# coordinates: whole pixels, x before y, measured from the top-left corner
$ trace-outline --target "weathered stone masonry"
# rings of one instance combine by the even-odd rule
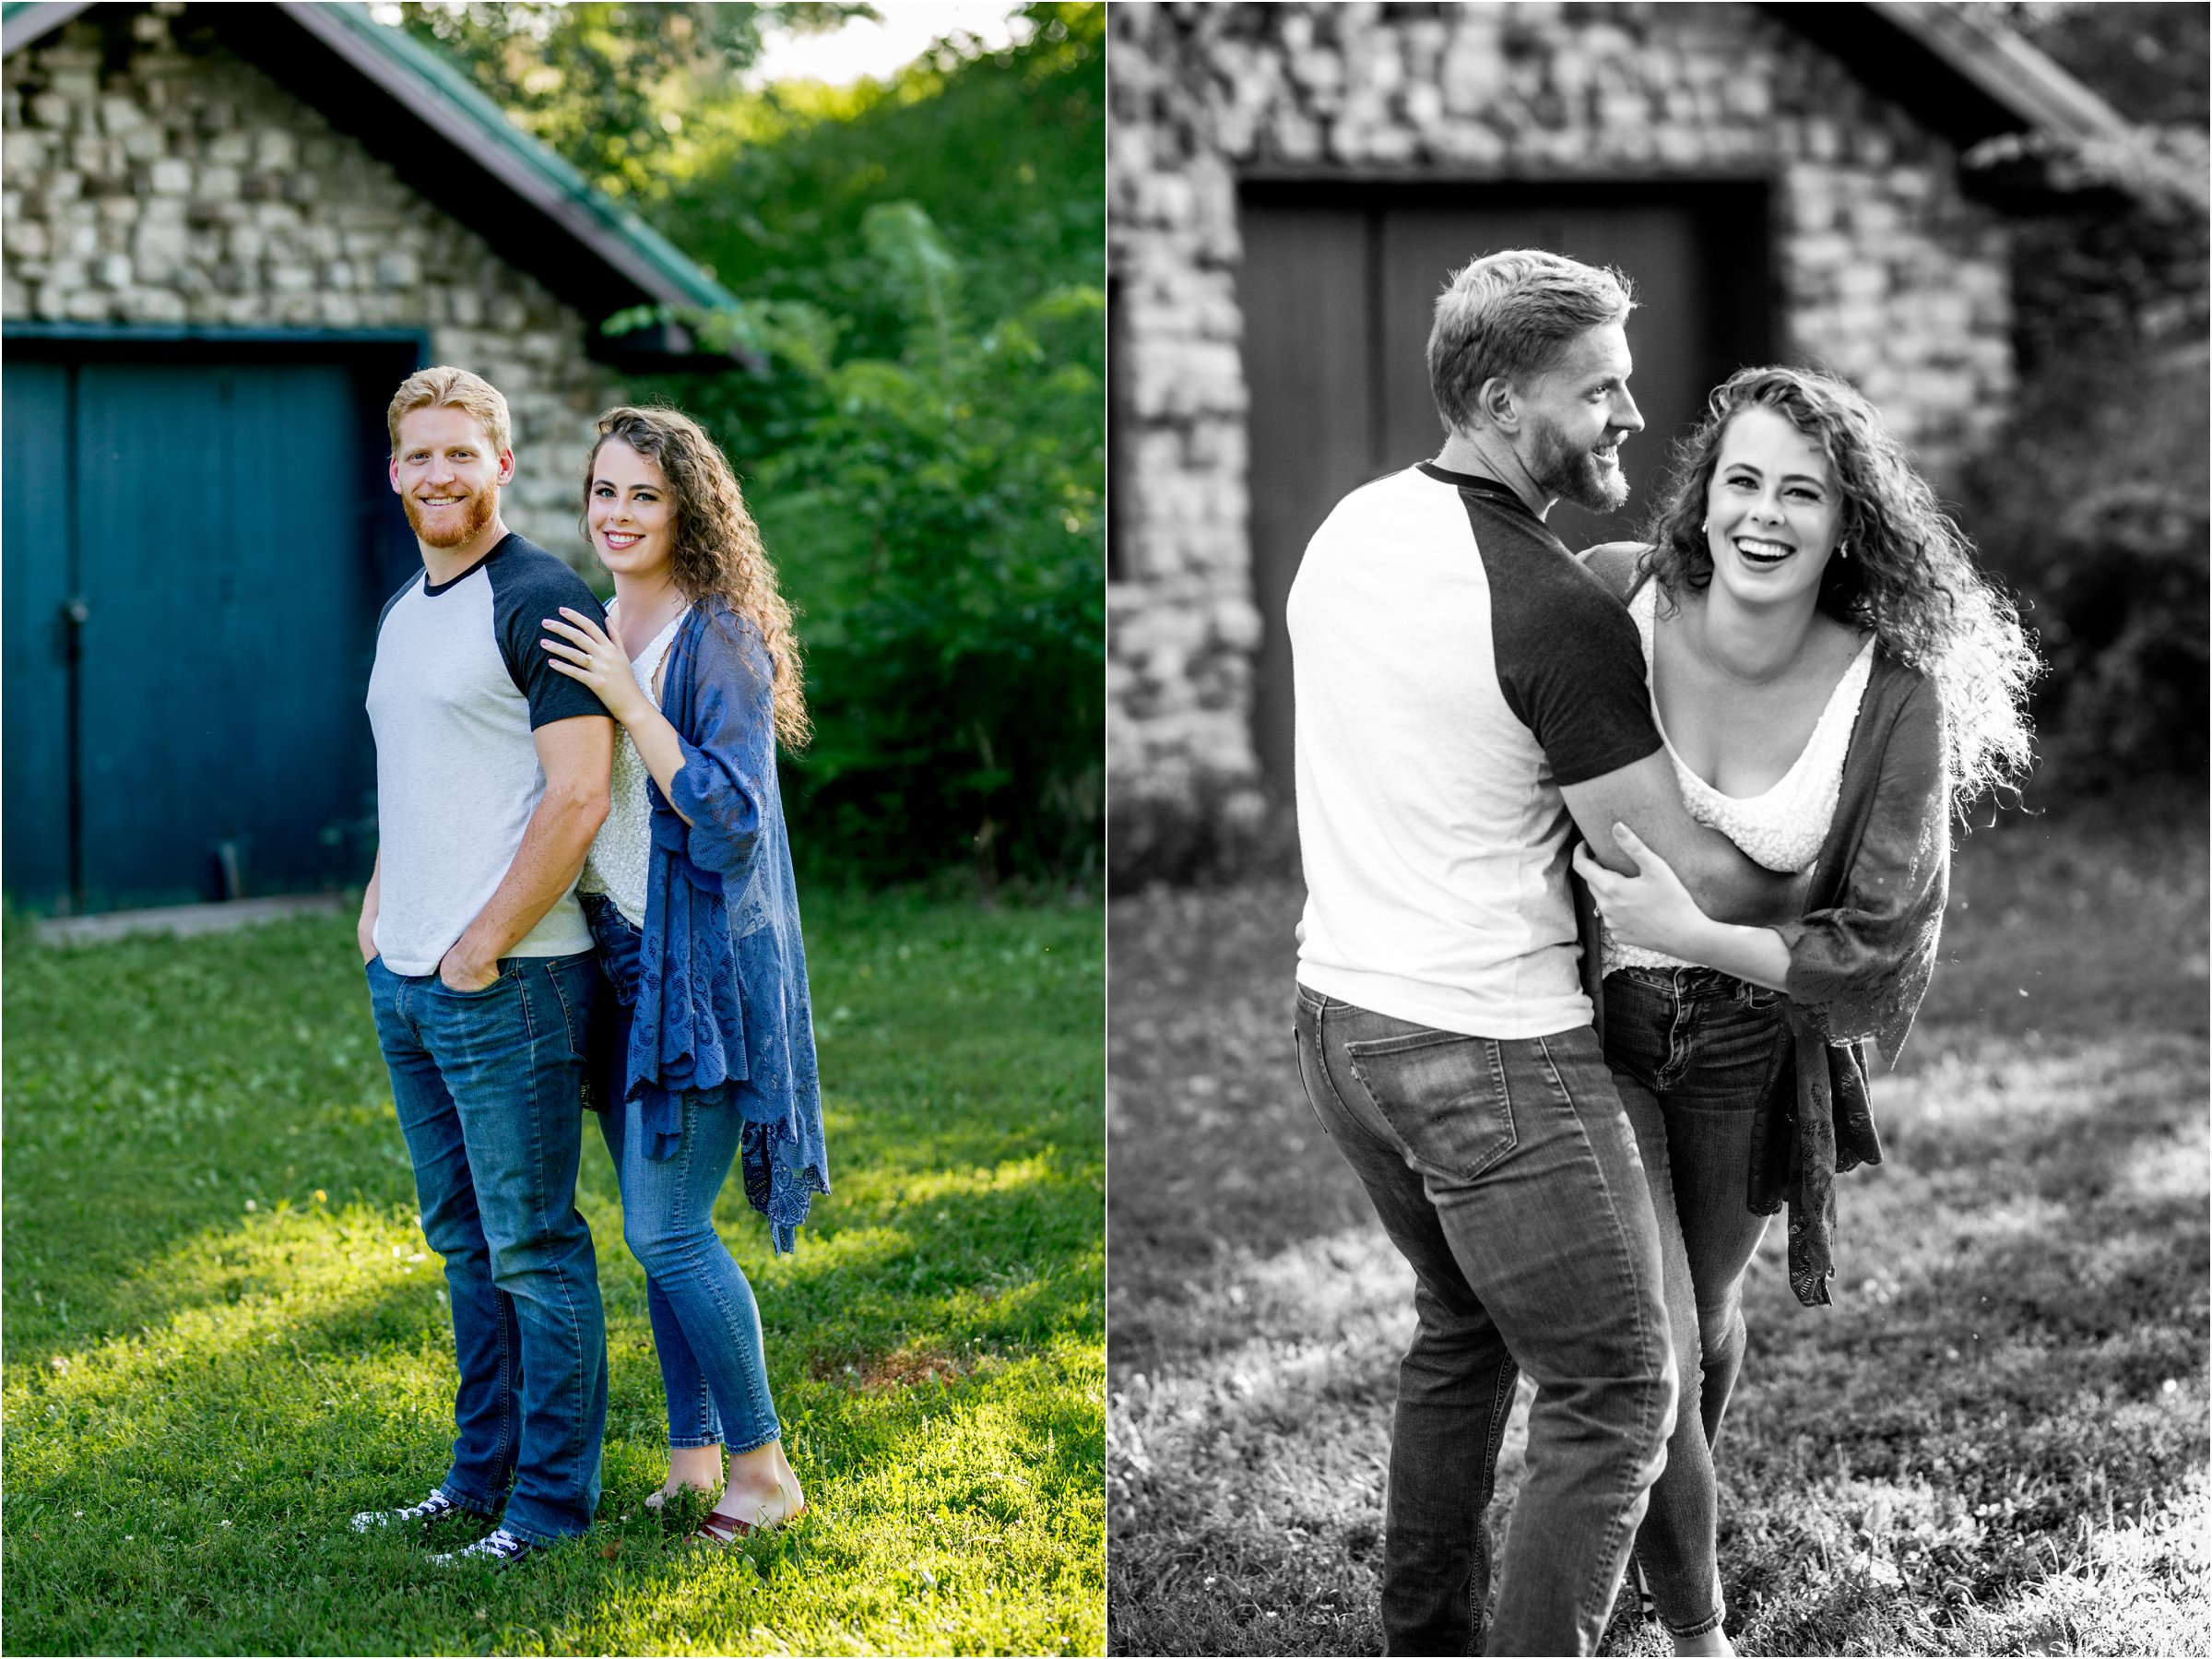
[[[131,19],[134,40],[118,68],[92,22],[74,22],[50,41],[7,59],[0,165],[0,316],[55,323],[425,329],[435,360],[474,369],[501,388],[512,408],[518,473],[502,505],[510,526],[573,562],[586,556],[576,525],[577,474],[597,410],[619,397],[619,383],[585,356],[587,322],[402,183],[389,168],[255,67],[173,34],[174,6],[158,6]]]
[[[1418,178],[1476,180],[1767,177],[1772,188],[1777,338],[1785,356],[1833,367],[1872,397],[1939,480],[1995,431],[2012,388],[2005,229],[1995,213],[1961,196],[1955,151],[1777,19],[1745,5],[1562,4],[1200,6],[1123,0],[1111,20],[1110,259],[1122,314],[1125,474],[1122,578],[1109,586],[1109,766],[1114,868],[1122,874],[1154,867],[1155,849],[1245,835],[1268,817],[1250,737],[1251,663],[1263,624],[1252,600],[1246,497],[1246,390],[1239,354],[1237,180],[1244,168],[1291,164]]]

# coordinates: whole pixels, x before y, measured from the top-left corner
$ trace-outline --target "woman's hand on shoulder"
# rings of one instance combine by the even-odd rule
[[[638,682],[627,655],[604,629],[586,615],[569,607],[562,607],[560,618],[545,618],[541,626],[558,638],[541,638],[540,645],[548,653],[552,669],[590,687],[616,719],[627,727],[653,707]]]

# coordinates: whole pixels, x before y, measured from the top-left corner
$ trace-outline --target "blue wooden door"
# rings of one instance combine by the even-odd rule
[[[71,888],[70,625],[65,609],[74,591],[71,378],[67,368],[52,362],[9,361],[5,367],[5,421],[0,422],[0,627],[4,631],[4,724],[0,742],[6,779],[0,785],[0,884],[21,906],[45,911],[65,907]]]
[[[360,403],[349,371],[331,363],[88,361],[63,367],[70,453],[58,458],[73,482],[74,580],[64,598],[78,602],[74,670],[75,743],[66,759],[76,800],[75,837],[52,851],[52,829],[23,835],[25,871],[73,870],[72,907],[101,910],[222,897],[224,848],[253,894],[307,889],[361,878],[373,761],[362,704],[376,604]],[[21,904],[38,901],[16,884],[16,683],[10,679],[8,772],[10,887]],[[8,367],[9,564],[20,544],[16,534],[18,365]],[[24,455],[25,472],[51,470],[57,456]],[[28,397],[52,389],[26,381]]]

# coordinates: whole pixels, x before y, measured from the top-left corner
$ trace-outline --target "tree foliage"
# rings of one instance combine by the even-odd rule
[[[599,187],[614,195],[650,194],[686,130],[686,113],[739,96],[740,77],[761,53],[763,26],[805,30],[826,28],[873,7],[825,0],[796,0],[784,4],[715,4],[708,0],[511,0],[507,3],[406,0],[397,7],[404,28],[452,56],[515,123],[561,154]]]
[[[895,358],[851,358],[824,377],[827,397],[801,439],[762,464],[757,494],[771,545],[785,549],[789,591],[820,625],[808,631],[818,741],[801,763],[803,820],[850,859],[882,874],[910,874],[965,854],[984,871],[1094,877],[1103,806],[1103,296],[1096,287],[1062,287],[975,333],[956,306],[961,268],[912,203],[871,209],[866,230],[906,309],[906,348]]]
[[[743,88],[770,18],[816,24],[851,6],[408,6],[408,25],[457,55],[518,121],[630,203],[741,299],[734,314],[686,318],[712,342],[745,346],[751,371],[668,377],[637,386],[706,421],[735,462],[800,621],[816,739],[785,773],[796,847],[871,879],[903,879],[970,860],[988,878],[1089,879],[1098,871],[1104,783],[1104,14],[1097,5],[1026,6],[1014,45],[992,52],[969,36],[948,40],[885,84]]]
[[[1022,8],[1026,37],[1010,49],[988,53],[970,38],[951,41],[882,87],[871,82],[825,99],[820,89],[771,89],[763,99],[727,108],[701,137],[687,172],[670,173],[666,223],[682,226],[682,242],[746,294],[810,301],[836,314],[855,353],[894,350],[905,322],[879,283],[862,223],[871,207],[893,199],[916,202],[940,229],[948,250],[969,268],[965,301],[974,316],[1003,317],[1054,287],[1103,281],[1105,234],[1104,6],[1036,3]]]
[[[709,423],[739,465],[801,619],[818,737],[792,768],[796,831],[864,874],[893,879],[970,859],[987,877],[1087,878],[1097,871],[1104,801],[1104,65],[1101,7],[1045,4],[1025,8],[1023,39],[999,53],[957,39],[879,87],[800,107],[804,94],[737,105],[655,208],[671,238],[706,260],[746,302],[730,326],[766,361],[763,370],[664,387]]]

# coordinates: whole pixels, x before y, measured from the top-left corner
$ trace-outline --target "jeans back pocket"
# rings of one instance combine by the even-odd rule
[[[1354,1075],[1414,1160],[1442,1174],[1470,1179],[1482,1174],[1513,1150],[1517,1137],[1502,1060],[1495,1040],[1425,1028],[1381,1038],[1346,1042],[1343,1049]]]

